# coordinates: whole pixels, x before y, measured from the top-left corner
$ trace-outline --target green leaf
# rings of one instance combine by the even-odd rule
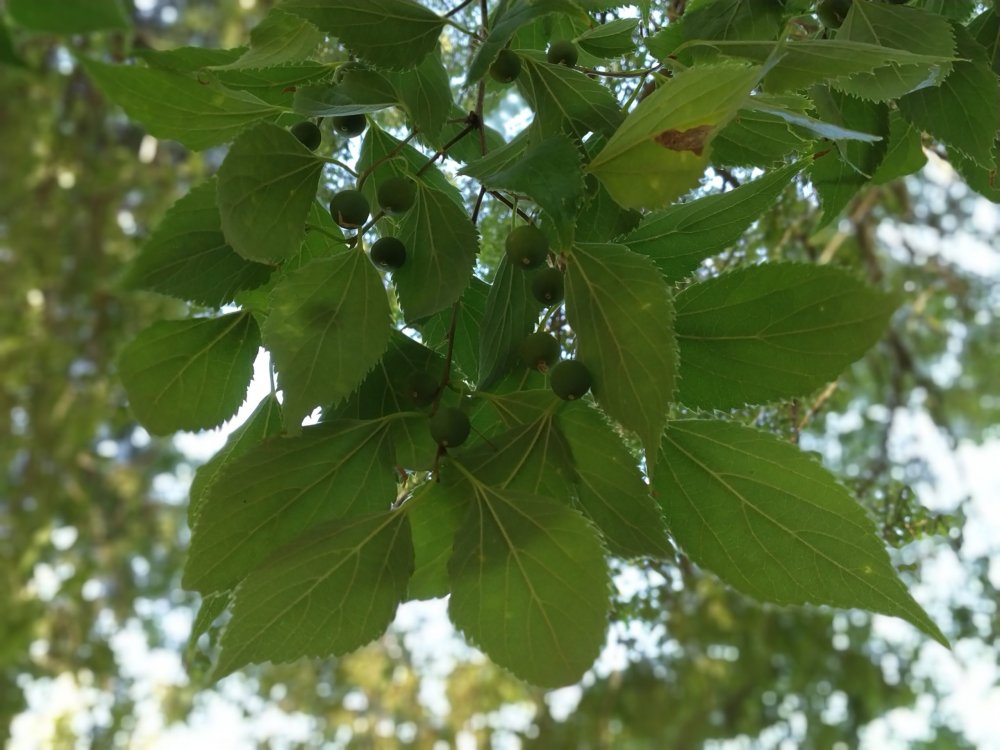
[[[809,137],[804,135],[778,115],[744,108],[713,138],[712,151],[712,164],[736,167],[770,167],[782,162],[788,154],[802,154],[811,144]]]
[[[427,56],[420,65],[402,72],[386,72],[386,78],[395,91],[398,99],[409,115],[413,125],[417,129],[430,141],[436,141],[454,106],[449,76],[443,65],[439,55],[433,54]]]
[[[216,182],[214,178],[192,190],[173,205],[160,222],[129,267],[123,282],[130,288],[151,290],[216,308],[233,299],[238,291],[259,287],[267,281],[274,269],[269,266],[248,261],[237,255],[227,243],[223,234],[216,199]]]
[[[280,9],[298,15],[311,22],[320,29],[337,37],[358,56],[381,68],[402,69],[417,65],[438,46],[438,38],[444,26],[444,18],[412,0],[285,0]]]
[[[407,593],[408,599],[429,599],[447,596],[451,590],[447,567],[448,561],[452,554],[453,542],[465,516],[467,507],[472,500],[467,483],[448,482],[449,468],[445,463],[441,468],[442,481],[426,483],[405,506],[410,521],[414,548],[415,566]]]
[[[816,88],[813,92],[817,110],[827,120],[837,122],[843,126],[880,134],[884,139],[874,143],[847,141],[837,143],[833,152],[815,160],[810,170],[810,175],[823,209],[823,226],[835,219],[854,197],[874,176],[887,151],[887,142],[884,137],[889,135],[889,111],[887,105],[863,100],[835,91]]]
[[[284,394],[283,407],[286,430],[295,431],[314,407],[337,402],[349,396],[381,357],[389,342],[391,319],[387,297],[379,275],[360,251],[350,249],[332,257],[318,259],[289,274],[276,285],[269,298],[271,311],[262,329],[263,342],[271,352]]]
[[[686,39],[738,40],[773,39],[780,29],[781,11],[780,5],[769,0],[711,0],[703,1],[693,0],[681,19]]]
[[[924,55],[874,44],[836,38],[783,41],[780,47],[780,58],[769,70],[764,80],[765,88],[771,91],[799,90],[824,81],[836,86],[842,80],[861,73],[869,73],[890,65],[919,65],[927,67],[947,63],[952,57],[944,55]],[[747,58],[763,64],[777,48],[777,42],[750,42],[715,44],[724,54]]]
[[[581,244],[574,247],[567,260],[566,283],[567,317],[577,337],[577,355],[592,373],[594,396],[609,415],[640,435],[647,452],[647,460],[651,466],[674,392],[677,367],[677,354],[673,334],[674,314],[670,291],[662,276],[651,260],[630,250],[625,245],[605,244]]]
[[[383,74],[376,71],[362,68],[349,67],[339,70],[336,83],[332,85],[304,86],[296,90],[293,101],[293,108],[297,113],[308,116],[340,116],[354,114],[364,114],[379,111],[395,105],[399,102],[398,94]]]
[[[1000,8],[987,10],[975,18],[969,25],[967,30],[973,37],[977,43],[985,49],[988,60],[994,72],[1000,75]]]
[[[695,67],[676,75],[643,100],[609,139],[603,150],[592,161],[588,169],[599,178],[616,201],[628,208],[658,208],[664,206],[696,185],[708,162],[708,149],[712,136],[732,118],[747,98],[759,75],[758,69],[734,65]]]
[[[905,118],[937,139],[960,151],[979,166],[990,170],[995,162],[995,141],[1000,125],[1000,82],[991,67],[987,53],[960,25],[955,27],[959,56],[965,59],[955,62],[950,73],[940,85],[921,89],[900,98],[897,103],[900,112]]]
[[[287,130],[270,124],[262,124],[241,136],[233,145],[220,167],[217,192],[223,232],[229,243],[237,253],[250,260],[272,260],[289,258],[298,251],[304,238],[306,217],[315,199],[323,162]]]
[[[610,601],[608,568],[595,530],[580,514],[568,506],[525,494],[476,485],[476,496],[455,539],[454,552],[448,566],[452,587],[448,613],[457,627],[499,665],[532,684],[547,688],[575,683],[591,665],[604,645]]]
[[[886,154],[872,178],[872,183],[879,185],[919,171],[928,161],[923,149],[921,129],[915,127],[902,116],[897,109],[890,111],[889,135]]]
[[[192,624],[187,647],[192,650],[201,636],[208,632],[212,625],[227,609],[232,597],[232,592],[226,591],[209,594],[203,597],[196,616]]]
[[[577,478],[577,500],[584,513],[592,520],[605,538],[612,553],[625,558],[648,556],[671,559],[673,551],[667,539],[665,524],[662,515],[641,475],[636,458],[629,453],[621,439],[595,409],[581,403],[563,405],[556,417],[556,421],[570,448]]]
[[[528,147],[514,162],[493,169],[488,156],[463,168],[459,174],[470,175],[489,188],[512,191],[525,195],[537,204],[553,222],[564,246],[571,244],[578,205],[583,192],[584,183],[580,153],[570,139],[562,135],[554,135]]]
[[[480,338],[487,301],[491,287],[480,279],[473,277],[470,284],[460,298],[452,347],[454,363],[469,381],[475,381],[479,367]],[[451,325],[452,309],[445,309],[428,319],[420,328],[422,338],[427,345],[442,353],[446,352],[449,346],[448,335]]]
[[[857,359],[881,337],[899,300],[858,282],[850,273],[831,267],[781,263],[749,267],[689,286],[676,297],[676,332],[680,355],[679,399],[686,405],[707,409],[726,409],[806,394],[837,377],[844,368]]]
[[[594,189],[579,211],[575,227],[575,239],[580,242],[605,242],[613,240],[634,229],[640,221],[639,212],[624,208],[614,201],[603,185],[596,181]]]
[[[126,389],[132,409],[143,426],[153,434],[164,435],[181,430],[212,429],[236,413],[245,398],[260,340],[258,328],[252,317],[245,313],[233,313],[219,317],[157,322],[143,331],[124,348],[118,362],[119,374]]]
[[[22,68],[26,67],[25,63],[21,57],[17,53],[14,42],[11,36],[10,31],[2,16],[0,16],[0,64],[7,65],[13,67]]]
[[[261,69],[208,70],[200,75],[209,78],[227,89],[239,90],[267,103],[287,109],[293,105],[296,91],[300,87],[319,84],[331,78],[332,72],[328,65],[309,61]]]
[[[735,244],[751,225],[768,211],[790,182],[804,168],[804,163],[799,162],[769,172],[755,180],[728,192],[703,197],[686,203],[676,204],[665,209],[645,216],[637,228],[620,241],[632,250],[650,257],[670,281],[681,280],[696,270],[703,260]]]
[[[563,65],[556,65],[545,62],[539,53],[521,52],[522,70],[516,81],[519,89],[535,114],[535,121],[544,133],[565,131],[580,137],[591,131],[608,136],[618,128],[623,116],[618,103],[606,87],[576,70]]]
[[[193,528],[206,497],[206,491],[224,466],[243,455],[269,437],[277,435],[281,428],[281,406],[274,394],[268,394],[258,405],[244,423],[230,434],[224,446],[210,459],[198,468],[191,483],[188,516],[189,525]]]
[[[1000,175],[1000,139],[996,145],[998,155],[990,170],[980,167],[957,150],[948,153],[949,161],[956,170],[973,190],[994,203],[1000,203],[1000,181],[997,176]]]
[[[510,41],[519,28],[545,15],[555,12],[568,13],[582,15],[579,6],[570,0],[512,0],[500,4],[490,24],[489,34],[486,39],[479,47],[469,67],[466,79],[466,85],[474,84],[484,76],[499,53]]]
[[[628,53],[634,50],[636,46],[634,39],[635,31],[638,24],[638,19],[630,18],[624,18],[610,21],[596,26],[580,35],[575,41],[583,50],[597,57],[606,58],[614,58]]]
[[[860,131],[822,120],[770,103],[764,97],[759,96],[751,98],[746,109],[767,116],[775,116],[794,126],[814,135],[823,138],[840,141],[858,141],[864,143],[877,143],[882,140],[882,136],[878,134]]]
[[[63,0],[8,0],[7,4],[8,12],[15,23],[27,29],[58,34],[74,34],[113,29],[126,30],[130,28],[129,18],[119,0],[77,0],[70,2]]]
[[[954,39],[950,23],[941,16],[906,6],[873,2],[869,0],[855,0],[836,36],[836,40],[866,43],[923,55],[952,59],[955,50]],[[925,85],[936,76],[947,74],[948,65],[923,64],[892,64],[869,73],[860,73],[837,83],[838,89],[863,99],[882,101],[896,98]]]
[[[273,119],[281,112],[280,108],[266,103],[249,94],[206,85],[194,78],[161,70],[149,69],[133,65],[110,65],[91,60],[81,60],[82,67],[106,95],[125,110],[129,117],[141,123],[149,133],[159,138],[176,140],[191,149],[198,150],[230,141],[248,125],[267,119]]]
[[[288,662],[304,656],[321,657],[344,654],[368,643],[385,631],[404,595],[413,566],[413,549],[406,515],[395,512],[327,522],[292,542],[250,574],[237,590],[232,610],[232,619],[221,637],[222,650],[213,676],[218,679],[251,662]]]
[[[206,69],[226,65],[235,61],[245,52],[245,48],[217,49],[197,47],[180,47],[167,50],[159,50],[143,48],[135,49],[134,56],[147,63],[151,68],[172,73],[188,75],[196,73],[200,73]]]
[[[194,527],[183,582],[185,588],[205,593],[231,588],[279,548],[320,523],[335,519],[389,511],[396,496],[396,480],[391,442],[384,422],[338,420],[304,428],[298,437],[272,439],[224,465],[209,488]]]
[[[904,618],[946,646],[948,641],[901,584],[870,519],[842,486],[811,457],[776,436],[731,423],[692,420],[673,422],[664,436],[661,453],[662,470],[654,482],[673,537],[692,560],[740,591],[757,599],[778,604],[822,604],[846,608],[855,607]]]
[[[479,240],[478,233],[464,208],[456,204],[451,196],[423,183],[418,183],[415,204],[400,221],[397,236],[407,248],[406,263],[393,273],[393,281],[407,321],[419,320],[439,311],[458,300],[469,283],[478,249]]]
[[[302,61],[307,58],[323,40],[324,34],[305,19],[286,12],[280,8],[272,8],[264,18],[250,33],[250,49],[243,53],[238,60],[220,67],[224,69],[243,69],[264,68]]]
[[[479,334],[479,389],[489,388],[503,377],[519,360],[518,348],[525,337],[534,330],[541,307],[531,294],[530,285],[530,275],[510,264],[505,254],[500,260],[486,303]]]

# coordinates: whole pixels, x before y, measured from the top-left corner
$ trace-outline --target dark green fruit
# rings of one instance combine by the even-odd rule
[[[437,444],[444,447],[455,447],[461,445],[468,438],[471,428],[470,420],[462,411],[456,408],[442,406],[429,420],[430,433]]]
[[[526,337],[522,342],[519,348],[519,353],[523,362],[531,369],[549,368],[559,360],[560,352],[560,345],[557,339],[548,333],[544,332],[536,332]]]
[[[398,215],[406,212],[413,206],[416,194],[416,185],[407,177],[395,176],[387,179],[380,184],[377,189],[377,201],[382,210],[388,215]]]
[[[506,253],[511,263],[516,266],[525,269],[533,269],[538,267],[546,260],[548,252],[548,240],[542,231],[532,225],[523,225],[514,229],[507,237],[505,243]]]
[[[336,223],[340,226],[346,228],[354,228],[362,226],[368,219],[370,215],[369,203],[363,194],[356,190],[345,190],[334,195],[330,203],[330,213]]]
[[[571,67],[576,64],[578,57],[578,50],[576,46],[572,41],[566,40],[558,40],[551,43],[547,53],[547,59],[549,63],[566,65]]]
[[[561,302],[564,296],[564,280],[563,273],[556,268],[546,267],[536,272],[531,282],[531,290],[536,300],[545,305],[553,305]]]
[[[825,26],[829,28],[839,28],[847,16],[852,4],[852,0],[821,0],[816,9],[816,13]]]
[[[412,373],[407,380],[406,391],[406,395],[418,406],[426,406],[432,403],[439,390],[440,378],[425,370],[419,370]]]
[[[519,56],[511,50],[505,48],[501,50],[497,57],[490,67],[489,72],[492,78],[500,83],[506,84],[515,80],[520,73],[521,65],[521,61]]]
[[[310,150],[316,150],[321,143],[322,139],[322,134],[317,125],[310,121],[304,121],[293,126],[290,131],[304,146]]]
[[[367,125],[367,119],[365,115],[361,114],[337,116],[332,118],[333,129],[339,134],[344,137],[354,137],[361,134],[365,129]]]
[[[550,385],[555,394],[565,400],[575,400],[585,395],[592,385],[591,374],[585,365],[577,360],[564,360],[556,364],[550,371]]]
[[[401,241],[394,237],[382,237],[373,244],[370,251],[371,260],[377,265],[391,269],[395,269],[401,267],[404,263],[406,259],[406,250],[405,246]]]

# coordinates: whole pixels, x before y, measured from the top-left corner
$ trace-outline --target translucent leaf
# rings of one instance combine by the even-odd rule
[[[174,204],[162,219],[129,267],[123,282],[129,287],[147,289],[213,307],[232,301],[237,292],[258,287],[265,283],[273,271],[273,267],[248,261],[241,257],[226,243],[216,202],[216,182],[214,178],[192,190]]]
[[[779,115],[742,108],[728,125],[723,128],[713,140],[712,151],[712,164],[734,167],[770,167],[782,162],[787,155],[803,153],[811,144],[810,136],[802,133]]]
[[[419,182],[414,205],[399,222],[397,235],[406,247],[407,255],[405,265],[393,272],[393,281],[407,321],[419,320],[439,311],[455,302],[469,284],[479,244],[478,234],[466,211],[453,200],[451,196]]]
[[[271,311],[262,327],[263,341],[272,354],[284,395],[283,406],[286,429],[294,432],[314,407],[337,402],[349,396],[381,357],[389,342],[391,319],[387,297],[379,275],[360,251],[349,250],[332,257],[315,260],[289,274],[276,285],[269,298]]]
[[[281,428],[281,411],[280,404],[274,395],[268,395],[261,401],[247,420],[229,435],[224,446],[210,459],[198,468],[191,483],[189,495],[188,516],[189,526],[193,527],[206,496],[206,491],[224,466],[233,460],[240,457],[269,437],[277,435]]]
[[[195,151],[230,141],[248,125],[267,119],[273,119],[281,112],[280,108],[266,103],[249,94],[208,86],[192,77],[131,65],[111,65],[91,60],[81,60],[84,69],[106,95],[125,110],[129,117],[141,123],[149,133],[159,138],[176,140]]]
[[[918,9],[894,4],[886,4],[864,0],[856,0],[836,35],[837,40],[859,42],[903,50],[912,53],[947,58],[953,57],[955,48],[950,22],[941,16]],[[883,101],[896,98],[930,83],[947,73],[948,65],[924,64],[889,65],[869,73],[859,73],[846,80],[838,81],[837,87],[847,93],[865,99]]]
[[[676,204],[661,211],[646,215],[638,227],[620,241],[632,250],[650,257],[670,281],[681,280],[697,269],[703,260],[735,244],[751,225],[768,211],[793,178],[805,165],[800,162],[771,171],[753,181],[727,192],[703,197],[686,203]]]
[[[272,8],[264,18],[250,33],[250,49],[243,53],[238,60],[221,67],[238,69],[253,68],[265,68],[303,60],[309,56],[323,40],[324,34],[309,22],[301,17],[285,12],[280,8]]]
[[[399,104],[399,96],[394,88],[382,73],[367,69],[350,67],[339,71],[337,82],[331,85],[304,86],[296,89],[292,106],[297,113],[308,116],[340,116],[375,112]]]
[[[132,409],[143,426],[153,434],[164,435],[180,430],[212,429],[233,416],[244,401],[260,339],[258,328],[252,317],[245,313],[233,313],[219,317],[157,322],[143,331],[124,348],[118,362],[119,374],[126,389]]]
[[[593,663],[604,644],[610,602],[608,569],[597,534],[591,525],[573,508],[530,495],[476,485],[476,496],[455,539],[454,552],[448,566],[452,590],[448,612],[455,625],[494,661],[526,681],[546,688],[575,683]]]
[[[673,421],[664,435],[660,462],[663,468],[654,481],[673,537],[693,561],[718,575],[729,585],[760,600],[780,604],[821,604],[848,608],[855,607],[904,618],[946,646],[946,638],[912,598],[898,578],[870,519],[840,483],[812,458],[773,435],[724,421]]]
[[[605,58],[614,58],[634,50],[636,46],[634,39],[635,31],[639,20],[631,18],[624,18],[609,21],[586,31],[574,40],[582,49],[595,56]]]
[[[401,69],[419,64],[425,56],[438,47],[438,38],[444,26],[444,18],[412,0],[285,0],[280,9],[304,17],[320,29],[335,36],[360,57],[377,66],[390,69]]]
[[[404,595],[413,566],[413,550],[407,518],[399,513],[386,513],[328,522],[293,541],[249,575],[236,591],[231,620],[221,638],[222,651],[213,675],[218,679],[251,662],[288,662],[304,656],[321,657],[344,654],[364,645],[384,633]]]
[[[541,308],[530,292],[530,275],[520,268],[513,266],[504,255],[500,261],[487,300],[479,333],[479,389],[487,389],[502,378],[519,360],[518,348],[525,337],[534,330]]]
[[[646,556],[672,558],[673,551],[667,539],[664,520],[643,479],[636,460],[625,447],[621,439],[595,409],[581,403],[564,405],[557,414],[556,421],[570,448],[577,480],[576,491],[579,506],[600,530],[612,553],[627,558]]]
[[[724,409],[804,395],[836,378],[845,367],[857,359],[881,337],[899,300],[859,282],[849,273],[832,267],[781,263],[749,267],[689,286],[676,296],[676,332],[680,355],[679,399],[687,405],[707,409]]]
[[[607,88],[579,71],[563,65],[557,65],[544,62],[540,54],[525,52],[521,54],[522,70],[517,79],[518,88],[535,113],[536,121],[544,133],[567,131],[580,137],[591,131],[609,136],[620,125],[623,116],[618,103]]]
[[[605,244],[581,244],[574,247],[567,260],[566,284],[567,316],[577,338],[577,355],[592,373],[594,396],[609,415],[639,434],[647,451],[647,461],[652,464],[675,387],[677,356],[673,335],[674,313],[669,288],[651,260],[630,250],[625,245]]]
[[[129,18],[120,0],[93,0],[69,2],[65,0],[8,0],[7,5],[8,12],[15,23],[27,29],[58,34],[73,34],[115,29],[126,30],[130,28]]]
[[[253,260],[271,260],[288,258],[298,252],[305,234],[306,217],[315,199],[323,163],[288,130],[269,124],[262,124],[241,136],[233,145],[219,169],[217,196],[223,231],[229,243],[238,254]]]
[[[393,469],[393,451],[384,422],[378,421],[338,421],[306,427],[298,437],[271,439],[224,465],[209,488],[194,527],[183,582],[184,587],[205,593],[232,588],[277,549],[323,521],[389,511],[396,495],[396,476]]]
[[[643,100],[609,139],[603,150],[593,159],[588,169],[599,178],[616,201],[628,208],[659,208],[696,186],[708,162],[709,143],[716,132],[729,121],[747,98],[758,77],[757,69],[734,65],[695,67],[676,75]]]

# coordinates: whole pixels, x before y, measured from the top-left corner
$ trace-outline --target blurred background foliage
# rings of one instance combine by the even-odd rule
[[[694,748],[733,739],[733,746],[857,748],[866,727],[899,709],[915,707],[922,730],[906,747],[974,748],[921,654],[934,646],[887,634],[863,614],[765,608],[732,593],[681,558],[666,566],[621,566],[622,589],[609,653],[579,687],[548,694],[525,686],[468,650],[416,612],[381,641],[343,659],[259,668],[212,688],[202,681],[212,640],[184,645],[197,599],[178,585],[187,538],[185,494],[194,466],[175,441],[150,438],[130,417],[114,371],[115,354],[134,333],[160,317],[183,314],[176,301],[121,291],[116,279],[169,205],[218,166],[221,151],[191,154],[175,143],[153,141],[101,97],[73,61],[78,54],[120,59],[130,47],[239,46],[270,4],[259,0],[139,0],[131,7],[135,31],[66,39],[37,35],[17,36],[24,67],[0,66],[0,466],[0,739],[8,741],[15,717],[41,713],[26,700],[67,679],[85,699],[77,711],[46,715],[44,747],[157,747],[146,726],[196,726],[225,702],[250,724],[269,711],[283,719],[245,736],[248,747],[393,747]],[[998,212],[970,193],[932,153],[931,167],[919,177],[862,194],[841,222],[817,235],[813,197],[794,187],[739,245],[704,268],[706,275],[761,255],[861,268],[873,283],[903,292],[905,301],[887,338],[846,376],[814,398],[739,415],[820,453],[874,514],[905,575],[956,645],[954,658],[996,662],[999,627],[995,548],[965,548],[968,499],[941,492],[940,457],[894,449],[894,441],[915,423],[925,424],[949,450],[999,441]],[[958,567],[960,586],[928,592],[920,587],[921,571],[941,558]],[[497,233],[501,215],[486,213],[483,231]],[[447,63],[460,76],[465,64],[459,49]],[[940,495],[951,500],[928,510],[920,502]],[[156,654],[173,667],[155,672]],[[725,172],[715,185],[742,178]]]

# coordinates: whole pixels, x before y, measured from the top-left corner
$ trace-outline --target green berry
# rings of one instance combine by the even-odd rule
[[[407,380],[406,391],[406,395],[418,406],[426,406],[432,403],[438,392],[440,383],[440,378],[425,370],[417,370],[412,373]]]
[[[519,56],[509,49],[506,48],[501,50],[497,57],[489,68],[489,72],[492,78],[498,82],[504,84],[510,83],[516,79],[520,72],[521,66],[521,61]]]
[[[370,252],[371,260],[377,265],[391,269],[396,269],[402,266],[406,259],[406,247],[398,238],[386,236],[379,239],[372,245]]]
[[[523,225],[514,229],[507,237],[505,243],[506,254],[513,265],[525,269],[533,269],[543,264],[548,254],[548,241],[544,233],[533,225]]]
[[[414,203],[416,194],[416,185],[408,177],[394,176],[383,181],[376,190],[378,204],[385,213],[391,215],[398,215],[404,213],[410,209]]]
[[[293,126],[290,131],[304,146],[310,150],[315,151],[321,143],[322,139],[322,134],[317,125],[310,121],[304,121]]]
[[[532,279],[531,286],[532,293],[536,300],[545,305],[552,305],[560,303],[564,296],[564,280],[563,273],[556,268],[546,267],[537,271]]]
[[[519,348],[519,353],[523,362],[531,369],[541,369],[550,367],[559,360],[560,352],[560,345],[557,339],[548,333],[544,332],[536,332],[526,337],[522,342]]]
[[[571,67],[576,64],[578,57],[578,50],[575,44],[569,40],[558,40],[551,43],[547,53],[547,59],[549,63],[566,65]]]
[[[370,208],[367,200],[361,192],[356,190],[345,190],[334,195],[329,205],[331,216],[338,225],[345,228],[356,228],[364,225],[370,215]]]
[[[460,409],[442,406],[429,420],[429,426],[432,437],[438,445],[445,447],[456,447],[465,442],[469,435],[472,426],[468,418]]]
[[[586,366],[578,360],[564,360],[557,363],[550,371],[550,385],[555,394],[565,400],[577,400],[589,391],[592,384],[592,377]]]
[[[332,118],[333,129],[339,134],[344,137],[350,138],[361,134],[367,126],[367,119],[365,115],[361,114],[336,116]]]

